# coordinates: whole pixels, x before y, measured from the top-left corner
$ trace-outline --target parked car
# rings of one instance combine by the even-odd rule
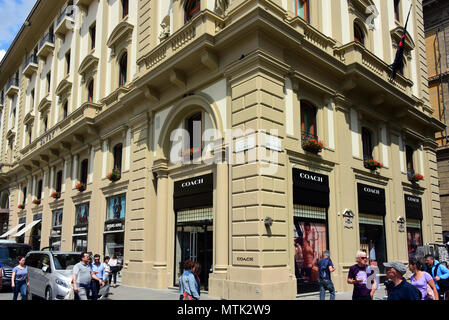
[[[81,252],[68,252],[50,251],[30,251],[26,257],[26,264],[29,269],[30,287],[30,291],[32,295],[44,298],[47,300],[61,300],[65,299],[72,287],[72,272],[73,268],[80,260]],[[107,297],[109,287],[104,287],[99,291],[100,299]]]
[[[17,243],[14,241],[0,240],[0,263],[2,266],[1,287],[6,288],[11,288],[12,269],[18,265],[17,256],[25,256],[32,249],[30,245]]]

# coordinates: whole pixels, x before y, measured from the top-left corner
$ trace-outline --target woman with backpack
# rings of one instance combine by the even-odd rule
[[[419,290],[422,296],[422,300],[439,300],[438,293],[436,288],[435,283],[431,275],[423,270],[423,266],[421,262],[420,262],[415,258],[411,258],[409,261],[409,268],[412,273],[411,280],[411,284]]]
[[[182,292],[183,300],[200,300],[198,284],[195,277],[194,272],[195,266],[195,262],[190,260],[186,260],[184,264],[184,272],[180,278],[180,292]]]

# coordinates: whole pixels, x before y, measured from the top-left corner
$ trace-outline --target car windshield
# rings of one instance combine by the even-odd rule
[[[23,256],[24,257],[30,251],[30,247],[25,247],[19,246],[21,247],[7,246],[0,246],[0,260],[6,261],[17,260],[18,255],[19,256]]]
[[[80,260],[80,255],[78,254],[54,254],[54,262],[56,270],[72,270],[75,264],[77,264]]]

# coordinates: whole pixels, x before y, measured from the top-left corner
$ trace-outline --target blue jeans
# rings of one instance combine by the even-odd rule
[[[319,279],[321,280],[318,280],[320,291],[320,300],[325,300],[325,296],[326,290],[329,290],[330,294],[330,300],[335,300],[335,291],[333,283],[331,280],[323,279]]]
[[[17,300],[19,292],[20,292],[21,296],[21,300],[27,300],[27,284],[26,280],[24,281],[15,281],[15,284],[13,296],[13,300]]]

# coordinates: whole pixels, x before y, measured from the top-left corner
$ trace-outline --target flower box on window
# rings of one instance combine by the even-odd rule
[[[76,184],[75,189],[76,189],[80,192],[85,191],[86,189],[86,185],[84,183],[80,182]]]
[[[107,175],[107,179],[109,179],[111,181],[117,181],[121,179],[121,172],[117,170],[114,170]]]
[[[364,164],[365,168],[366,168],[373,171],[379,169],[383,168],[383,164],[382,163],[377,161],[372,158],[371,158],[364,160]]]
[[[412,174],[409,178],[410,181],[414,183],[418,182],[419,181],[424,180],[424,176],[418,173],[414,174]]]
[[[18,209],[23,210],[25,207],[25,205],[23,204],[19,204],[18,207]]]
[[[55,199],[59,199],[61,197],[60,193],[55,191],[55,193],[54,191],[51,195],[51,197]]]
[[[302,148],[307,151],[315,153],[318,153],[322,151],[324,147],[324,144],[321,140],[320,142],[316,137],[304,137],[302,143]]]
[[[41,204],[41,200],[39,199],[35,199],[31,202],[36,205],[40,205]]]

